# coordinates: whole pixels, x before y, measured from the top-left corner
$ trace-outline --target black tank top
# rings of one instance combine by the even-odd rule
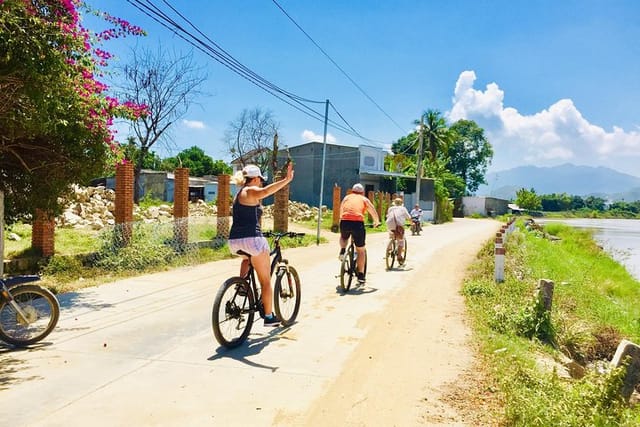
[[[233,203],[233,219],[229,239],[236,239],[250,237],[262,236],[260,222],[263,210],[261,205],[249,206],[240,204],[237,195]]]

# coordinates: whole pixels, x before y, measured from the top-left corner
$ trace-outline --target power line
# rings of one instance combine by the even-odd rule
[[[293,24],[314,44],[335,67],[371,102],[392,122],[405,134],[406,129],[402,128],[377,102],[348,75],[340,65],[336,63],[330,55],[307,33],[287,12],[276,0],[271,0]]]
[[[287,91],[272,83],[253,71],[236,59],[201,31],[187,18],[179,12],[165,0],[162,1],[176,14],[206,40],[199,38],[181,25],[150,0],[126,0],[135,8],[188,43],[192,46],[218,62],[232,71],[280,100],[312,118],[320,121],[324,121],[324,114],[315,110],[307,104],[324,104],[324,101],[317,101],[302,97]],[[374,141],[364,137],[349,125],[343,117],[339,115],[348,127],[343,126],[333,120],[328,120],[332,127],[352,136],[369,141]]]

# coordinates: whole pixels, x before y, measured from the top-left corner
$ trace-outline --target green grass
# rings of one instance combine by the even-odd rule
[[[501,284],[494,283],[493,242],[486,244],[462,289],[473,320],[475,338],[478,342],[489,371],[499,385],[498,395],[504,406],[501,425],[628,426],[640,424],[640,409],[626,405],[619,397],[621,370],[599,375],[593,367],[595,363],[609,363],[622,337],[640,343],[640,284],[621,266],[595,244],[589,233],[560,224],[550,224],[544,228],[546,233],[524,231],[521,227],[508,237],[506,245],[505,281]],[[568,357],[586,368],[587,375],[581,379],[560,379],[556,371],[539,368],[540,360],[561,361],[561,356]],[[551,315],[538,310],[533,294],[538,280],[543,278],[553,280],[555,284]]]
[[[56,228],[55,233],[55,253],[61,255],[71,255],[88,253],[96,251],[99,247],[98,232],[87,229]],[[15,224],[8,229],[8,232],[13,232],[20,236],[21,240],[17,241],[5,239],[5,258],[9,259],[23,257],[34,256],[38,255],[31,248],[31,240],[32,236],[31,225],[25,224]]]
[[[179,267],[231,258],[225,239],[217,239],[217,221],[215,217],[198,217],[189,219],[188,242],[209,242],[209,247],[197,247],[193,244],[178,246],[174,240],[174,226],[172,222],[160,224],[156,223],[148,224],[137,222],[133,225],[133,237],[128,245],[123,247],[115,243],[117,235],[112,228],[97,232],[86,229],[55,229],[55,253],[46,264],[41,265],[43,284],[58,293],[95,285],[122,278]],[[12,227],[11,231],[21,236],[22,241],[6,241],[6,252],[11,258],[37,256],[31,248],[31,226],[19,224]],[[302,238],[282,238],[281,243],[283,249],[316,244],[315,234],[309,233]],[[326,242],[326,238],[321,238],[321,242]]]

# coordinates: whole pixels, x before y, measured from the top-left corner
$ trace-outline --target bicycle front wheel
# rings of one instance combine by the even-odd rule
[[[387,271],[393,268],[395,262],[396,250],[396,246],[395,241],[394,239],[390,239],[387,246],[386,251],[386,255],[385,259]]]
[[[252,308],[254,305],[254,296],[248,282],[244,279],[240,277],[232,277],[223,283],[216,295],[213,306],[212,319],[212,324],[214,335],[219,344],[227,348],[233,348],[243,343],[249,335],[253,322],[255,313]]]
[[[283,268],[277,275],[274,290],[274,309],[276,316],[280,319],[282,326],[290,326],[295,321],[300,307],[301,297],[301,289],[299,275],[293,267],[289,266],[285,269]]]
[[[29,345],[40,341],[50,334],[58,322],[60,311],[59,304],[54,294],[47,289],[37,285],[29,284],[12,286],[9,290],[13,297],[13,301],[19,307],[19,311],[9,302],[0,303],[0,339],[12,345],[20,347]]]

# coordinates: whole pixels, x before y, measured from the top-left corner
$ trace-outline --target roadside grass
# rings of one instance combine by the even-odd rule
[[[463,288],[484,370],[492,375],[491,382],[498,385],[492,398],[503,408],[496,425],[626,426],[640,425],[640,408],[623,402],[619,396],[623,369],[611,370],[608,364],[622,338],[640,343],[640,284],[594,242],[588,231],[574,229],[562,224],[549,224],[544,227],[544,233],[527,231],[519,221],[518,228],[508,238],[506,244],[505,281],[498,285],[494,281],[493,241],[486,244],[470,271]],[[552,310],[550,316],[536,304],[534,293],[538,280],[545,278],[555,282]],[[564,376],[565,364],[585,375]]]
[[[188,232],[188,244],[177,244],[173,238],[174,228],[173,222],[148,224],[137,222],[133,224],[132,237],[128,245],[117,244],[119,235],[113,227],[97,233],[86,229],[57,229],[55,237],[55,255],[41,265],[42,284],[56,293],[61,293],[101,284],[128,277],[211,262],[232,257],[225,240],[216,238],[216,220],[209,218],[190,218]],[[12,241],[7,251],[9,258],[29,256],[31,251],[31,227],[20,225],[19,229],[22,240],[18,242]],[[303,237],[297,238],[283,238],[280,243],[284,249],[315,244],[315,237],[310,233]]]

